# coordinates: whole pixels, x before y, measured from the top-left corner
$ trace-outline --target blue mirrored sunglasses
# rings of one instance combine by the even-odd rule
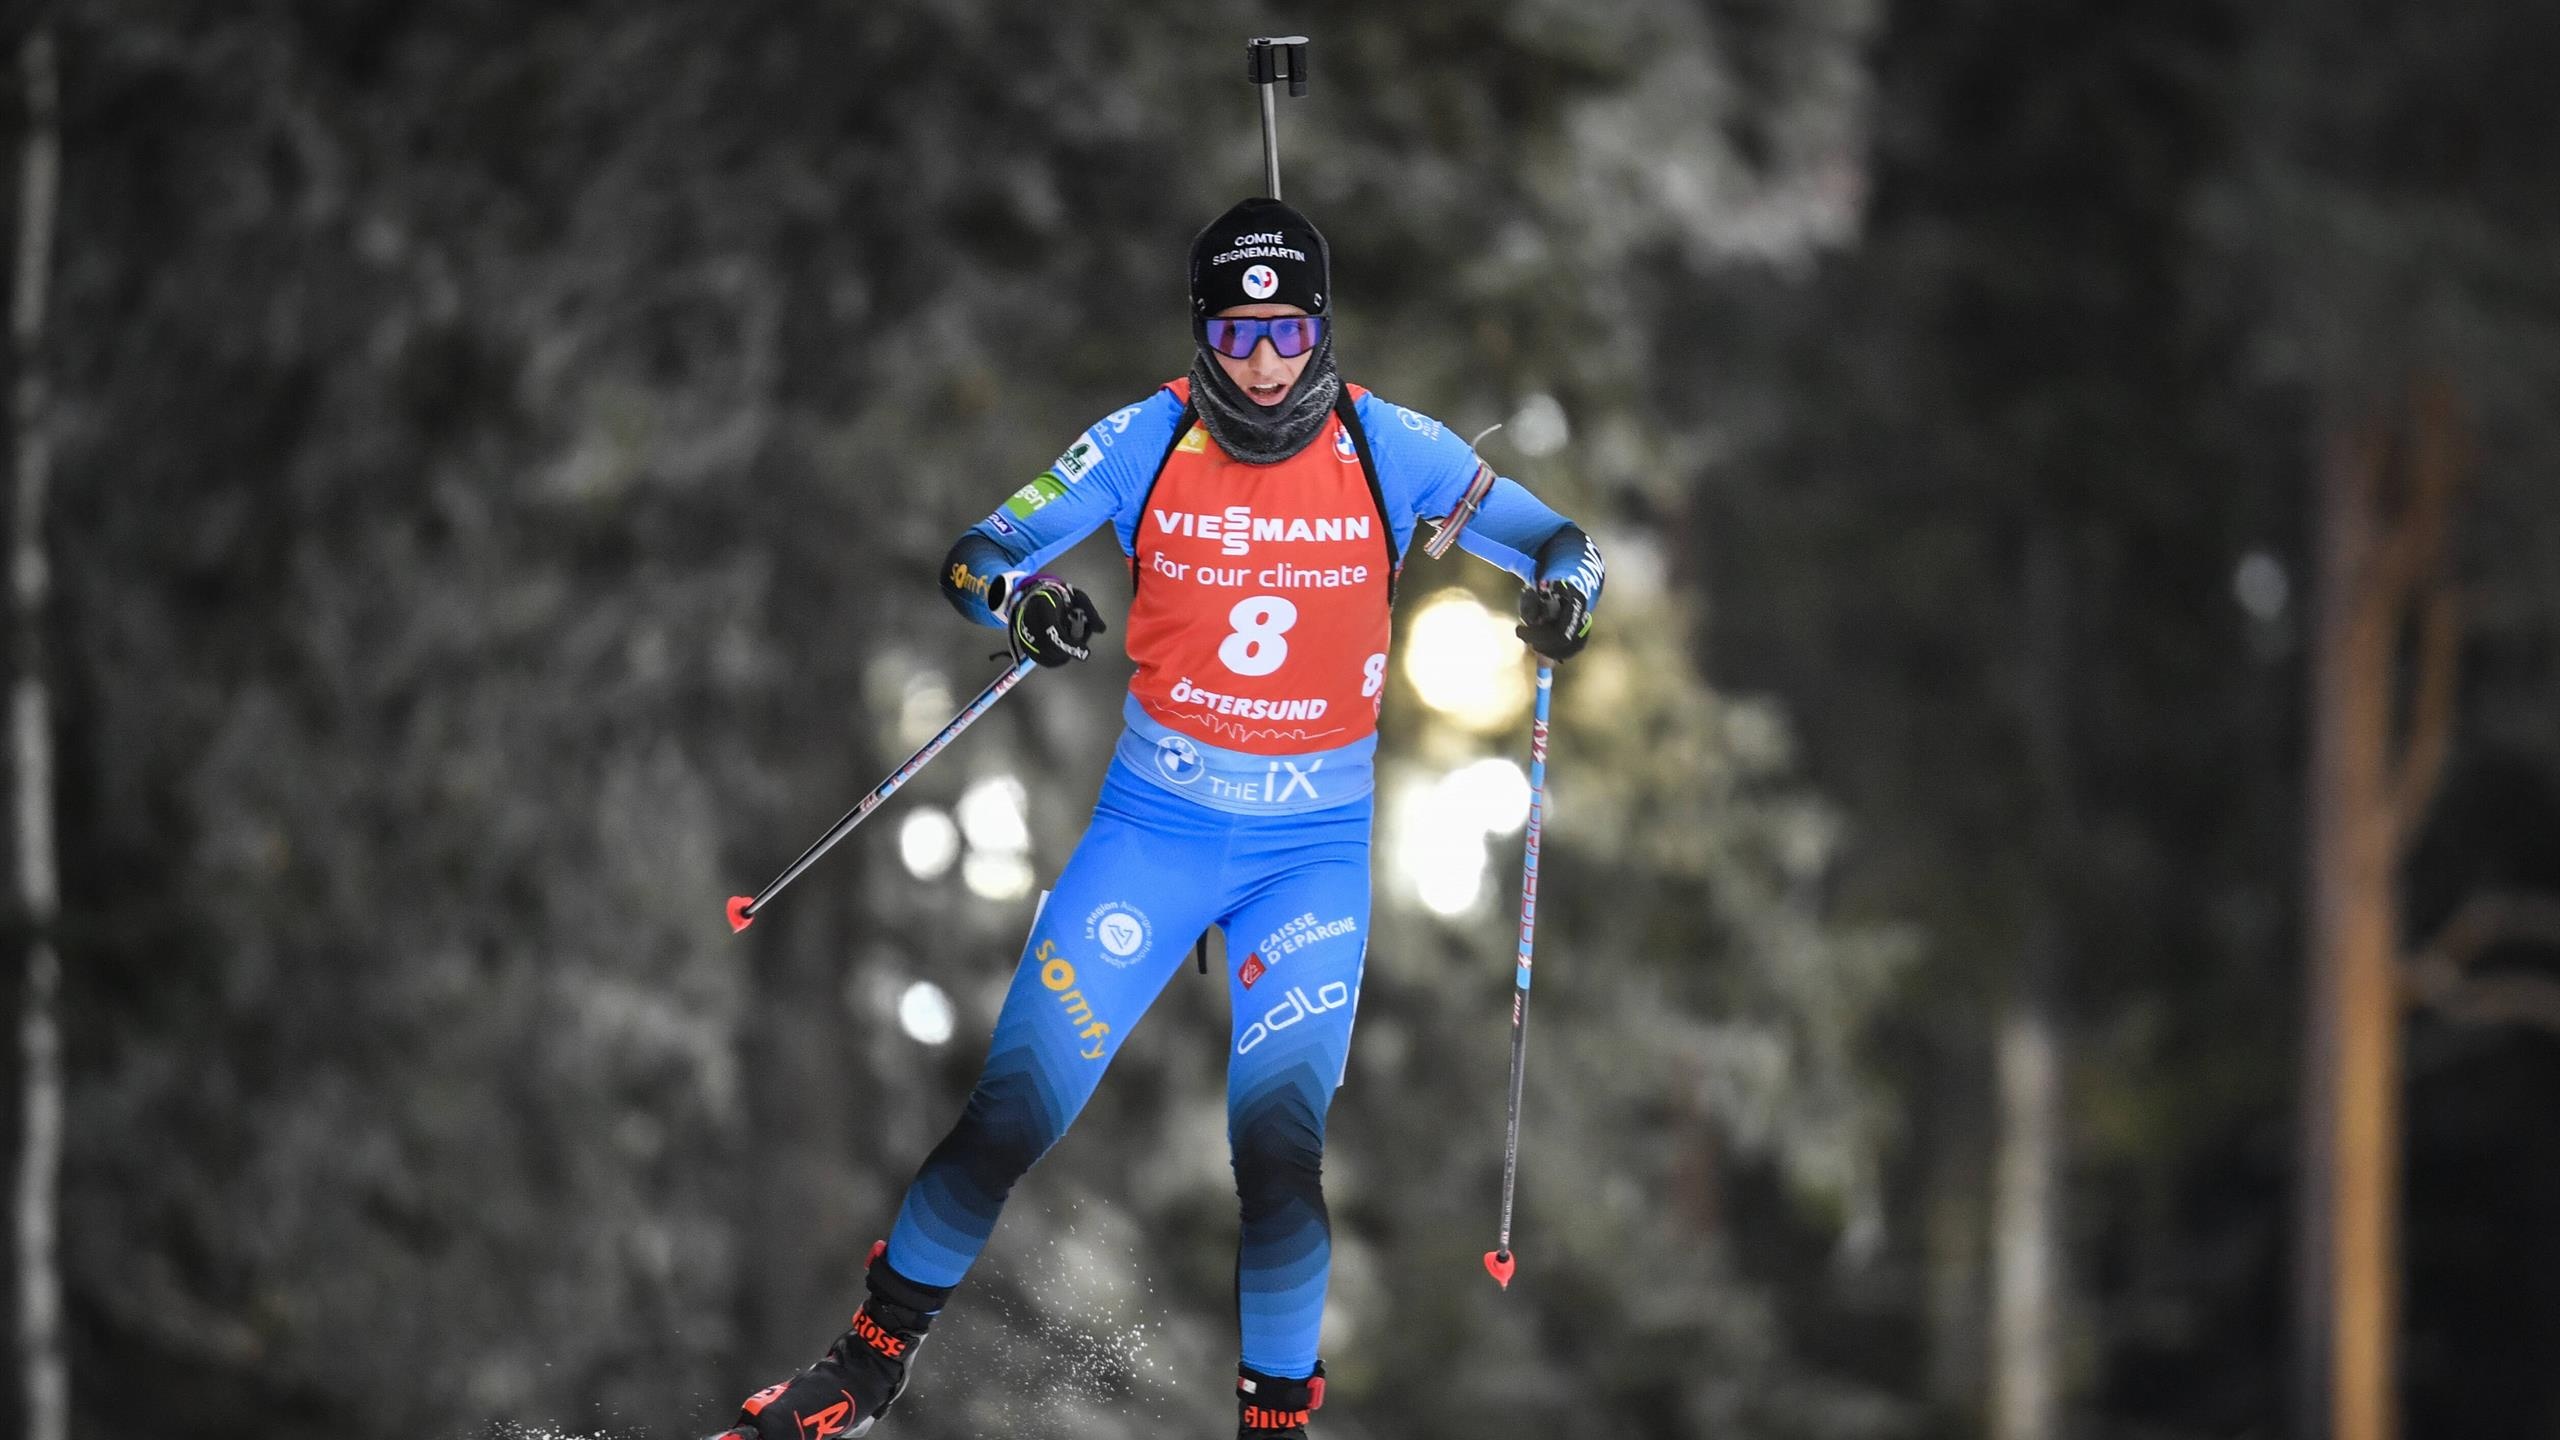
[[[1280,316],[1276,317],[1211,317],[1200,322],[1203,341],[1212,349],[1233,359],[1248,359],[1262,340],[1268,337],[1279,357],[1293,359],[1306,353],[1322,342],[1326,321],[1322,316]]]

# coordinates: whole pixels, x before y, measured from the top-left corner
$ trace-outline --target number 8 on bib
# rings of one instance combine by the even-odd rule
[[[1289,645],[1284,635],[1298,620],[1297,606],[1283,596],[1264,595],[1238,602],[1229,613],[1232,631],[1219,647],[1219,656],[1229,670],[1241,676],[1268,676],[1286,664]]]

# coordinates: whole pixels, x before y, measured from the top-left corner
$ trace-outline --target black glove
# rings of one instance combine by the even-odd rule
[[[1587,642],[1593,621],[1588,598],[1579,587],[1563,580],[1547,580],[1521,592],[1517,609],[1522,622],[1514,632],[1528,647],[1550,662],[1561,662],[1580,652]]]
[[[1046,668],[1090,658],[1089,639],[1108,630],[1088,595],[1055,576],[1041,574],[1021,580],[1009,607],[1008,636],[1014,659],[1030,658]]]

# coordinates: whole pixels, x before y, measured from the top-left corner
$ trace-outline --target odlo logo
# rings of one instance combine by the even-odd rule
[[[1078,1038],[1092,1041],[1092,1045],[1077,1052],[1083,1059],[1099,1061],[1105,1057],[1110,1025],[1096,1019],[1089,1003],[1077,987],[1077,975],[1073,965],[1057,952],[1053,940],[1043,939],[1034,956],[1041,962],[1040,978],[1043,986],[1052,992]]]
[[[1236,1054],[1245,1055],[1269,1038],[1272,1033],[1291,1027],[1305,1019],[1348,1006],[1351,1002],[1351,992],[1346,982],[1334,981],[1322,985],[1311,999],[1301,987],[1292,986],[1262,1018],[1249,1025],[1237,1043]]]

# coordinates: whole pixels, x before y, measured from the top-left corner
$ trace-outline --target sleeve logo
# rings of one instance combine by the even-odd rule
[[[1027,520],[1036,512],[1052,501],[1064,497],[1068,486],[1053,472],[1044,472],[1015,493],[1006,503],[1004,510],[1018,519]]]
[[[1099,463],[1101,452],[1091,431],[1068,448],[1053,465],[1050,471],[1072,486]]]

